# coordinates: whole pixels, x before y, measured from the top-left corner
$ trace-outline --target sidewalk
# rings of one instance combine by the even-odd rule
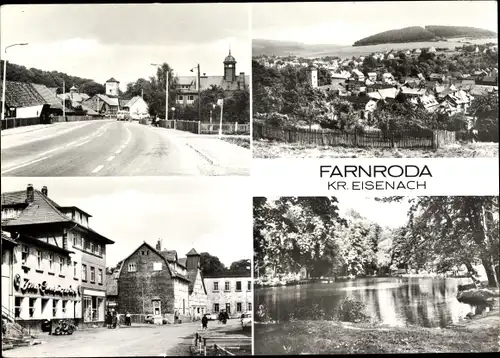
[[[169,136],[181,139],[189,146],[196,151],[214,165],[227,168],[242,169],[250,170],[251,165],[252,155],[250,150],[228,142],[219,139],[217,135],[202,135],[171,129],[166,129],[162,128],[160,129],[167,132]]]
[[[59,123],[56,123],[52,124],[40,124],[28,126],[18,127],[14,128],[4,129],[1,132],[1,137],[19,134],[40,130],[52,127]]]

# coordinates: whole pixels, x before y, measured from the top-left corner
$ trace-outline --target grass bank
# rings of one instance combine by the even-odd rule
[[[222,137],[221,139],[225,141],[239,146],[245,148],[250,149],[250,137],[246,138],[237,137],[231,138],[233,137]]]
[[[499,153],[499,143],[473,143],[452,145],[435,150],[429,149],[403,149],[365,148],[333,147],[325,146],[321,147],[310,145],[306,145],[295,143],[286,143],[263,140],[253,140],[253,157],[256,158],[392,158],[396,157],[409,158],[443,158],[441,157],[456,158],[489,157],[498,157]]]
[[[469,352],[492,352],[499,351],[499,340],[500,316],[497,309],[485,315],[466,321],[462,324],[442,329],[435,329],[419,327],[403,327],[399,328],[380,326],[368,323],[353,324],[335,321],[299,321],[275,324],[255,324],[255,354],[269,354],[273,355],[292,354],[327,354],[422,353]]]

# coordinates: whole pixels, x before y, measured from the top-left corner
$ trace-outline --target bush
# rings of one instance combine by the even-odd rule
[[[269,315],[267,308],[262,304],[258,307],[256,314],[256,316],[255,318],[257,322],[271,322],[272,320],[270,316]]]
[[[293,312],[289,314],[289,321],[306,320],[322,320],[327,319],[332,317],[327,317],[325,310],[318,305],[320,304],[314,304],[310,307],[300,307],[296,308]]]
[[[266,120],[266,124],[273,126],[280,127],[284,127],[288,125],[289,123],[289,119],[287,115],[285,115],[278,113],[272,113],[267,116]]]
[[[366,313],[366,305],[362,302],[355,300],[351,298],[343,298],[339,304],[337,310],[337,316],[340,321],[357,323],[360,322],[365,322],[369,320],[369,316]]]

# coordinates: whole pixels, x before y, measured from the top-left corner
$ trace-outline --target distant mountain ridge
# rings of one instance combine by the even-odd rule
[[[424,27],[419,26],[415,26],[385,31],[364,38],[355,42],[352,46],[360,46],[375,45],[389,43],[402,43],[409,42],[432,41],[437,41],[443,39],[457,37],[490,37],[497,36],[497,33],[489,30],[479,28],[463,26],[451,26],[429,25]]]
[[[328,44],[305,44],[300,42],[290,41],[282,41],[266,39],[252,39],[252,55],[255,56],[267,55],[286,56],[290,55],[297,56],[303,56],[307,57],[315,53],[320,54],[343,46],[342,45]]]

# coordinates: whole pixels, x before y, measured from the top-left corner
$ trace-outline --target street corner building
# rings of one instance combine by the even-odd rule
[[[2,317],[32,331],[41,331],[44,320],[61,319],[70,319],[81,328],[86,326],[104,323],[104,312],[106,296],[106,245],[115,243],[93,230],[88,223],[91,215],[75,206],[61,206],[50,199],[47,186],[37,191],[32,185],[28,185],[26,190],[2,193],[1,199],[2,209]]]
[[[162,325],[165,319],[170,323],[200,320],[207,311],[207,292],[200,268],[200,256],[194,248],[188,252],[185,258],[179,258],[175,250],[163,250],[161,240],[159,240],[155,248],[144,242],[129,256],[119,263],[113,272],[109,272],[108,292],[113,299],[108,303],[120,313],[129,313],[141,323],[144,315],[153,315]]]
[[[246,274],[235,275],[229,274],[223,274],[204,277],[208,292],[208,303],[213,313],[218,313],[223,310],[227,312],[231,318],[239,318],[244,312],[252,312],[252,304],[253,302],[252,289],[251,273]]]

